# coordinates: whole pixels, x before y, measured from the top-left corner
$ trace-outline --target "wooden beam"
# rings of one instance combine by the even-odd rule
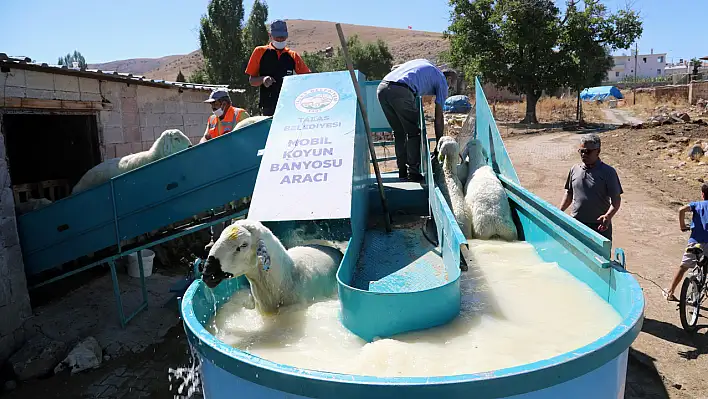
[[[0,103],[0,108],[14,108],[37,109],[60,110],[72,110],[81,111],[92,110],[97,111],[108,110],[112,108],[112,104],[104,104],[98,101],[86,101],[64,100],[49,100],[13,97],[6,97],[3,103]]]

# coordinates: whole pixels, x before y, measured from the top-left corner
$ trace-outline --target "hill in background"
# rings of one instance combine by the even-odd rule
[[[346,36],[357,34],[363,42],[367,42],[381,39],[387,43],[394,57],[394,62],[398,63],[417,58],[426,58],[434,62],[438,59],[439,54],[449,48],[449,44],[445,41],[441,33],[401,29],[342,24],[342,28]],[[98,68],[104,70],[115,70],[143,75],[154,79],[175,80],[179,70],[187,77],[202,64],[203,60],[200,49],[185,55],[175,55],[152,59],[145,58],[116,61],[100,64],[89,65],[90,68]],[[306,20],[287,20],[289,35],[288,46],[301,53],[306,51],[311,52],[323,49],[330,46],[335,47],[339,46],[339,41],[334,22]]]

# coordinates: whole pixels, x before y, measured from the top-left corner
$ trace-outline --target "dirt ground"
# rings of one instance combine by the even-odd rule
[[[681,329],[676,303],[664,300],[660,288],[668,285],[683,251],[688,233],[682,233],[678,228],[676,208],[678,204],[697,197],[696,183],[672,179],[661,172],[665,161],[646,148],[646,136],[654,133],[637,130],[616,130],[602,133],[603,147],[602,157],[607,163],[616,167],[624,190],[622,206],[613,222],[614,246],[625,249],[629,271],[635,274],[644,291],[646,303],[644,324],[641,334],[633,344],[632,359],[641,361],[644,367],[630,367],[628,381],[644,375],[650,382],[652,373],[657,373],[662,383],[644,386],[652,396],[635,395],[628,384],[628,397],[708,398],[708,380],[703,377],[708,365],[708,341],[704,329],[692,337]],[[564,182],[570,166],[580,160],[576,151],[579,135],[572,133],[557,133],[517,135],[506,139],[505,144],[523,186],[556,206],[561,200]],[[675,172],[690,175],[695,171]],[[706,324],[704,318],[698,323]]]
[[[552,116],[553,109],[568,109],[565,105],[554,108],[552,104],[550,116],[537,126],[520,126],[514,121],[518,116],[518,106],[511,107],[517,110],[499,118],[499,126],[522,185],[556,206],[562,197],[563,184],[570,166],[580,160],[576,150],[580,133],[599,129],[603,144],[602,159],[617,169],[624,191],[622,207],[613,222],[614,246],[625,249],[629,272],[634,273],[644,292],[646,302],[645,319],[642,331],[630,350],[625,399],[668,398],[675,399],[708,398],[708,379],[703,377],[708,365],[708,339],[705,327],[692,336],[681,329],[676,303],[665,301],[660,288],[668,285],[683,251],[688,234],[679,231],[677,221],[677,208],[688,201],[700,199],[699,187],[708,169],[708,162],[687,160],[687,150],[697,141],[708,143],[708,127],[690,124],[673,125],[644,129],[610,129],[601,124],[570,132]],[[190,358],[181,324],[172,328],[162,342],[151,346],[141,353],[112,359],[99,368],[73,376],[64,375],[22,384],[13,391],[0,396],[10,398],[32,398],[135,397],[170,398],[177,393],[176,386],[169,387],[168,368],[189,366]],[[633,112],[625,109],[608,113],[606,109],[599,108],[592,112],[593,123],[623,123],[633,117]],[[376,147],[380,157],[393,155],[393,147]],[[382,165],[382,170],[395,170],[395,162]],[[708,327],[703,317],[698,323]],[[167,317],[178,317],[175,312]]]

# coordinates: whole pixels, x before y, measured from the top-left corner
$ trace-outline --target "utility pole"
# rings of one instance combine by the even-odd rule
[[[633,100],[633,104],[636,105],[636,93],[637,73],[637,68],[638,48],[638,44],[639,43],[635,42],[635,64],[634,73]]]

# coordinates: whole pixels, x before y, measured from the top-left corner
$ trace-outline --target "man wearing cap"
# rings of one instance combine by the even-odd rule
[[[438,144],[443,134],[444,127],[443,110],[443,105],[448,95],[448,88],[447,81],[444,75],[435,65],[424,59],[416,59],[404,63],[396,67],[384,77],[377,89],[377,96],[385,116],[391,127],[394,135],[396,160],[399,171],[399,178],[417,182],[424,181],[420,171],[421,155],[421,129],[419,125],[419,109],[416,103],[416,96],[435,95],[435,120],[434,124],[435,134]],[[438,155],[436,150],[433,156]]]
[[[296,74],[305,74],[311,72],[301,57],[298,53],[286,47],[286,40],[288,36],[286,21],[276,20],[271,24],[269,36],[271,40],[269,44],[256,47],[250,58],[245,72],[249,75],[249,82],[252,86],[260,87],[260,96],[259,105],[262,115],[270,117],[274,114],[284,77]]]
[[[202,143],[208,140],[212,139],[229,132],[234,128],[237,123],[249,117],[249,115],[246,110],[232,106],[230,97],[226,88],[218,88],[211,93],[208,99],[203,102],[211,104],[213,114],[209,117],[204,135],[200,141]]]

